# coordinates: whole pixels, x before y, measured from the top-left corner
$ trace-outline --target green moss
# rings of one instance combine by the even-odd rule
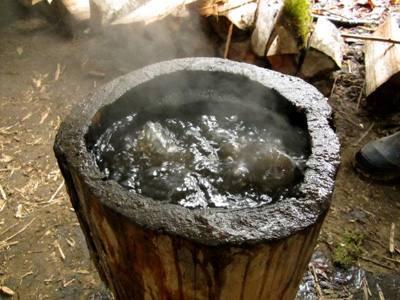
[[[284,21],[293,29],[298,41],[299,50],[305,46],[310,30],[310,26],[312,19],[310,4],[308,0],[287,0],[284,2],[283,13]]]
[[[333,260],[334,264],[338,265],[347,269],[355,262],[356,262],[363,252],[360,247],[365,237],[365,235],[358,230],[352,231],[345,231],[341,237],[340,240],[333,249]]]

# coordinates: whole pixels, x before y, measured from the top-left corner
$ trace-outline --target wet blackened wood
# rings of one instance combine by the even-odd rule
[[[256,245],[234,245],[210,246],[190,241],[181,237],[167,234],[162,231],[153,231],[139,226],[106,206],[86,188],[81,180],[61,157],[58,157],[60,167],[65,178],[68,192],[84,233],[93,259],[102,278],[111,289],[116,299],[225,299],[229,300],[242,299],[283,299],[287,300],[294,299],[301,279],[313,251],[324,216],[319,219],[314,225],[285,239],[261,243]]]
[[[400,45],[373,41],[365,41],[365,45],[366,87],[366,92],[367,100],[374,104],[381,106],[388,104],[394,104],[398,105],[400,102],[400,96],[398,92],[398,88],[400,84]],[[372,36],[383,38],[400,40],[400,30],[395,18],[390,18],[376,30]]]

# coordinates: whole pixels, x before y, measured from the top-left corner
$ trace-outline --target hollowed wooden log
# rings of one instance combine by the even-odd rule
[[[144,68],[110,82],[75,108],[62,124],[57,136],[54,149],[73,205],[85,235],[91,255],[103,280],[110,288],[117,299],[294,299],[300,282],[316,243],[319,231],[329,207],[334,184],[334,179],[339,163],[339,142],[329,124],[331,110],[323,96],[314,88],[299,79],[249,65],[215,58],[191,58],[164,62]],[[310,139],[310,152],[303,180],[300,185],[298,195],[266,206],[231,210],[218,208],[200,209],[189,209],[175,204],[164,204],[141,195],[130,192],[113,180],[107,180],[97,167],[94,157],[88,150],[98,135],[113,122],[136,110],[157,104],[166,94],[187,89],[210,89],[218,93],[234,93],[243,101],[253,101],[289,114],[289,118],[298,118],[308,130]],[[227,83],[234,84],[228,90]]]

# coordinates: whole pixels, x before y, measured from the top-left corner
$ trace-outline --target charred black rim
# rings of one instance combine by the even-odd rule
[[[316,89],[300,79],[250,65],[216,58],[187,58],[158,63],[133,72],[116,79],[103,86],[94,94],[77,105],[62,124],[56,138],[54,149],[74,173],[82,179],[84,185],[82,189],[94,194],[106,206],[145,228],[164,232],[208,245],[239,244],[253,244],[265,241],[278,240],[287,237],[307,228],[325,215],[329,207],[336,173],[340,160],[338,139],[329,125],[331,109],[326,100]],[[88,152],[86,143],[88,131],[94,117],[99,110],[115,101],[135,87],[165,74],[171,74],[178,71],[223,72],[247,77],[267,88],[275,91],[292,103],[301,112],[305,114],[311,141],[311,154],[307,162],[307,167],[298,197],[288,199],[269,206],[231,210],[213,208],[202,210],[192,210],[173,204],[160,205],[157,201],[131,193],[112,180],[102,180],[103,175],[96,166],[94,156]]]

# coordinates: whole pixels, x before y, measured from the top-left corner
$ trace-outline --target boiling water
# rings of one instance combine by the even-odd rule
[[[291,125],[289,121],[278,114],[256,106],[250,108],[237,103],[198,101],[190,103],[175,105],[160,105],[147,110],[138,111],[112,124],[100,137],[91,150],[96,156],[97,164],[107,178],[115,180],[128,189],[163,202],[178,204],[191,208],[223,207],[232,208],[255,207],[271,203],[296,192],[296,186],[301,179],[305,165],[308,143],[308,138],[304,129]]]

